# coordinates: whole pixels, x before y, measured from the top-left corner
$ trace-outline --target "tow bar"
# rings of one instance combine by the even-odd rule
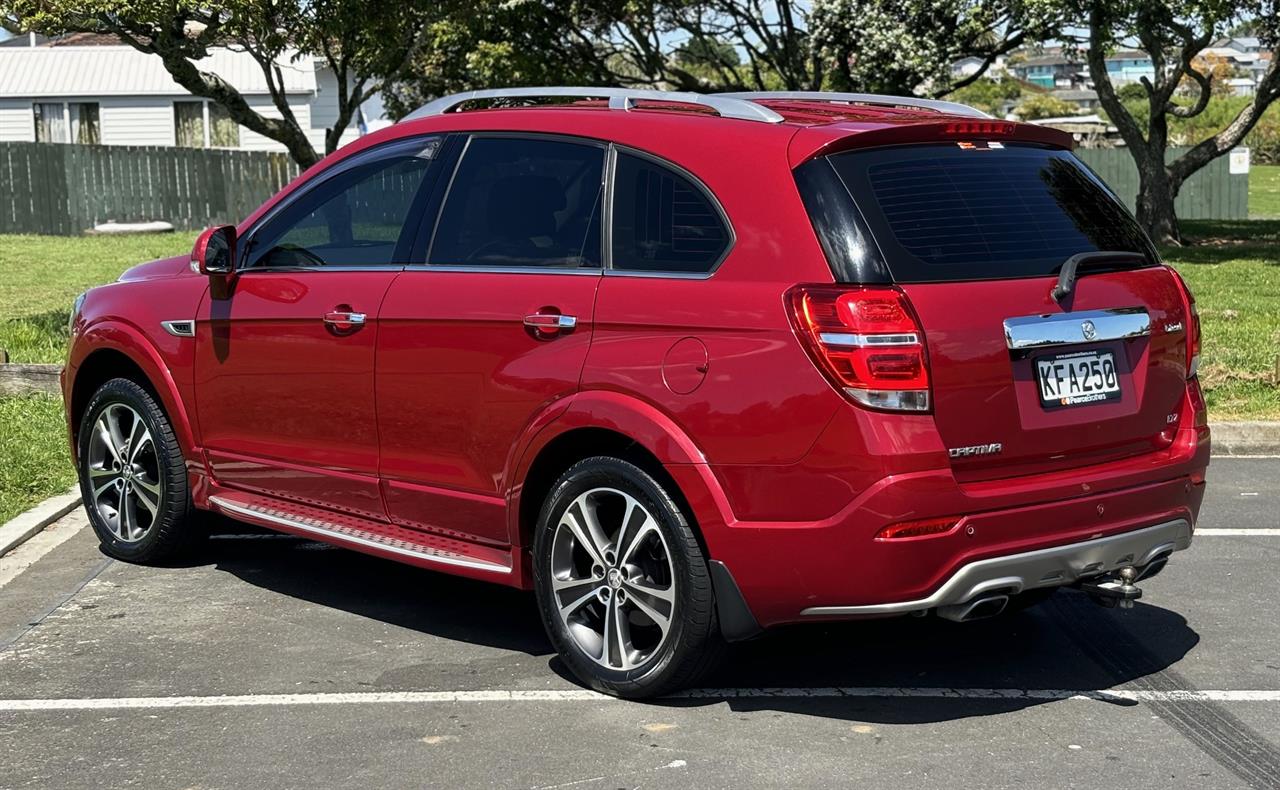
[[[1112,575],[1097,577],[1080,582],[1077,587],[1088,595],[1096,603],[1107,608],[1129,609],[1133,607],[1133,602],[1142,597],[1142,590],[1133,583],[1137,580],[1154,574],[1142,572],[1132,566],[1126,566]]]

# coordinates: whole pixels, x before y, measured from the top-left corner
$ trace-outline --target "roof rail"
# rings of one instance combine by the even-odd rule
[[[722,117],[777,124],[784,120],[780,114],[748,100],[727,94],[708,95],[692,92],[676,92],[636,89],[572,87],[528,87],[469,91],[446,96],[436,99],[405,116],[405,121],[438,115],[448,112],[469,101],[492,99],[520,99],[553,97],[608,98],[610,109],[626,111],[635,108],[638,101],[658,101],[691,104],[713,109]]]
[[[837,103],[850,103],[885,106],[913,107],[932,110],[942,113],[984,118],[993,117],[982,111],[960,103],[912,97],[890,96],[873,94],[793,91],[763,91],[759,92],[734,92],[713,94],[717,96],[753,101],[774,99],[785,100],[821,101]]]

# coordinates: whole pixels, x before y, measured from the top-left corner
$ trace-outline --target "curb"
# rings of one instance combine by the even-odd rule
[[[0,558],[40,532],[46,527],[68,514],[81,504],[82,500],[78,487],[63,494],[50,498],[14,518],[0,527]]]
[[[1248,421],[1237,422],[1210,422],[1212,449],[1214,456],[1280,455],[1280,422]]]

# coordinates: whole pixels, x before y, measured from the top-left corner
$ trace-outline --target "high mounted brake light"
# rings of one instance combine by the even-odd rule
[[[796,287],[788,292],[792,319],[811,356],[819,368],[841,392],[860,405],[887,411],[925,412],[930,408],[928,363],[922,330],[905,295],[896,289],[883,287],[867,288],[813,285]]]
[[[945,134],[955,136],[973,136],[1012,135],[1015,130],[1015,125],[1009,122],[991,121],[961,121],[946,124]]]

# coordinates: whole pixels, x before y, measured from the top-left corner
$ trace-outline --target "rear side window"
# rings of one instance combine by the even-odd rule
[[[601,231],[604,147],[556,140],[501,137],[478,137],[471,139],[460,162],[440,214],[428,262],[437,265],[492,267],[600,267],[602,259]]]
[[[721,213],[705,191],[682,174],[645,158],[619,151],[616,164],[613,211],[611,268],[616,270],[694,273],[707,273],[718,264],[730,245],[732,237]]]
[[[1140,252],[1154,262],[1150,243],[1128,211],[1103,184],[1069,152],[1022,145],[965,147],[951,144],[872,149],[836,154],[829,159],[857,206],[846,207],[862,213],[896,281],[917,282],[1006,278],[1053,275],[1073,254],[1103,250]]]

